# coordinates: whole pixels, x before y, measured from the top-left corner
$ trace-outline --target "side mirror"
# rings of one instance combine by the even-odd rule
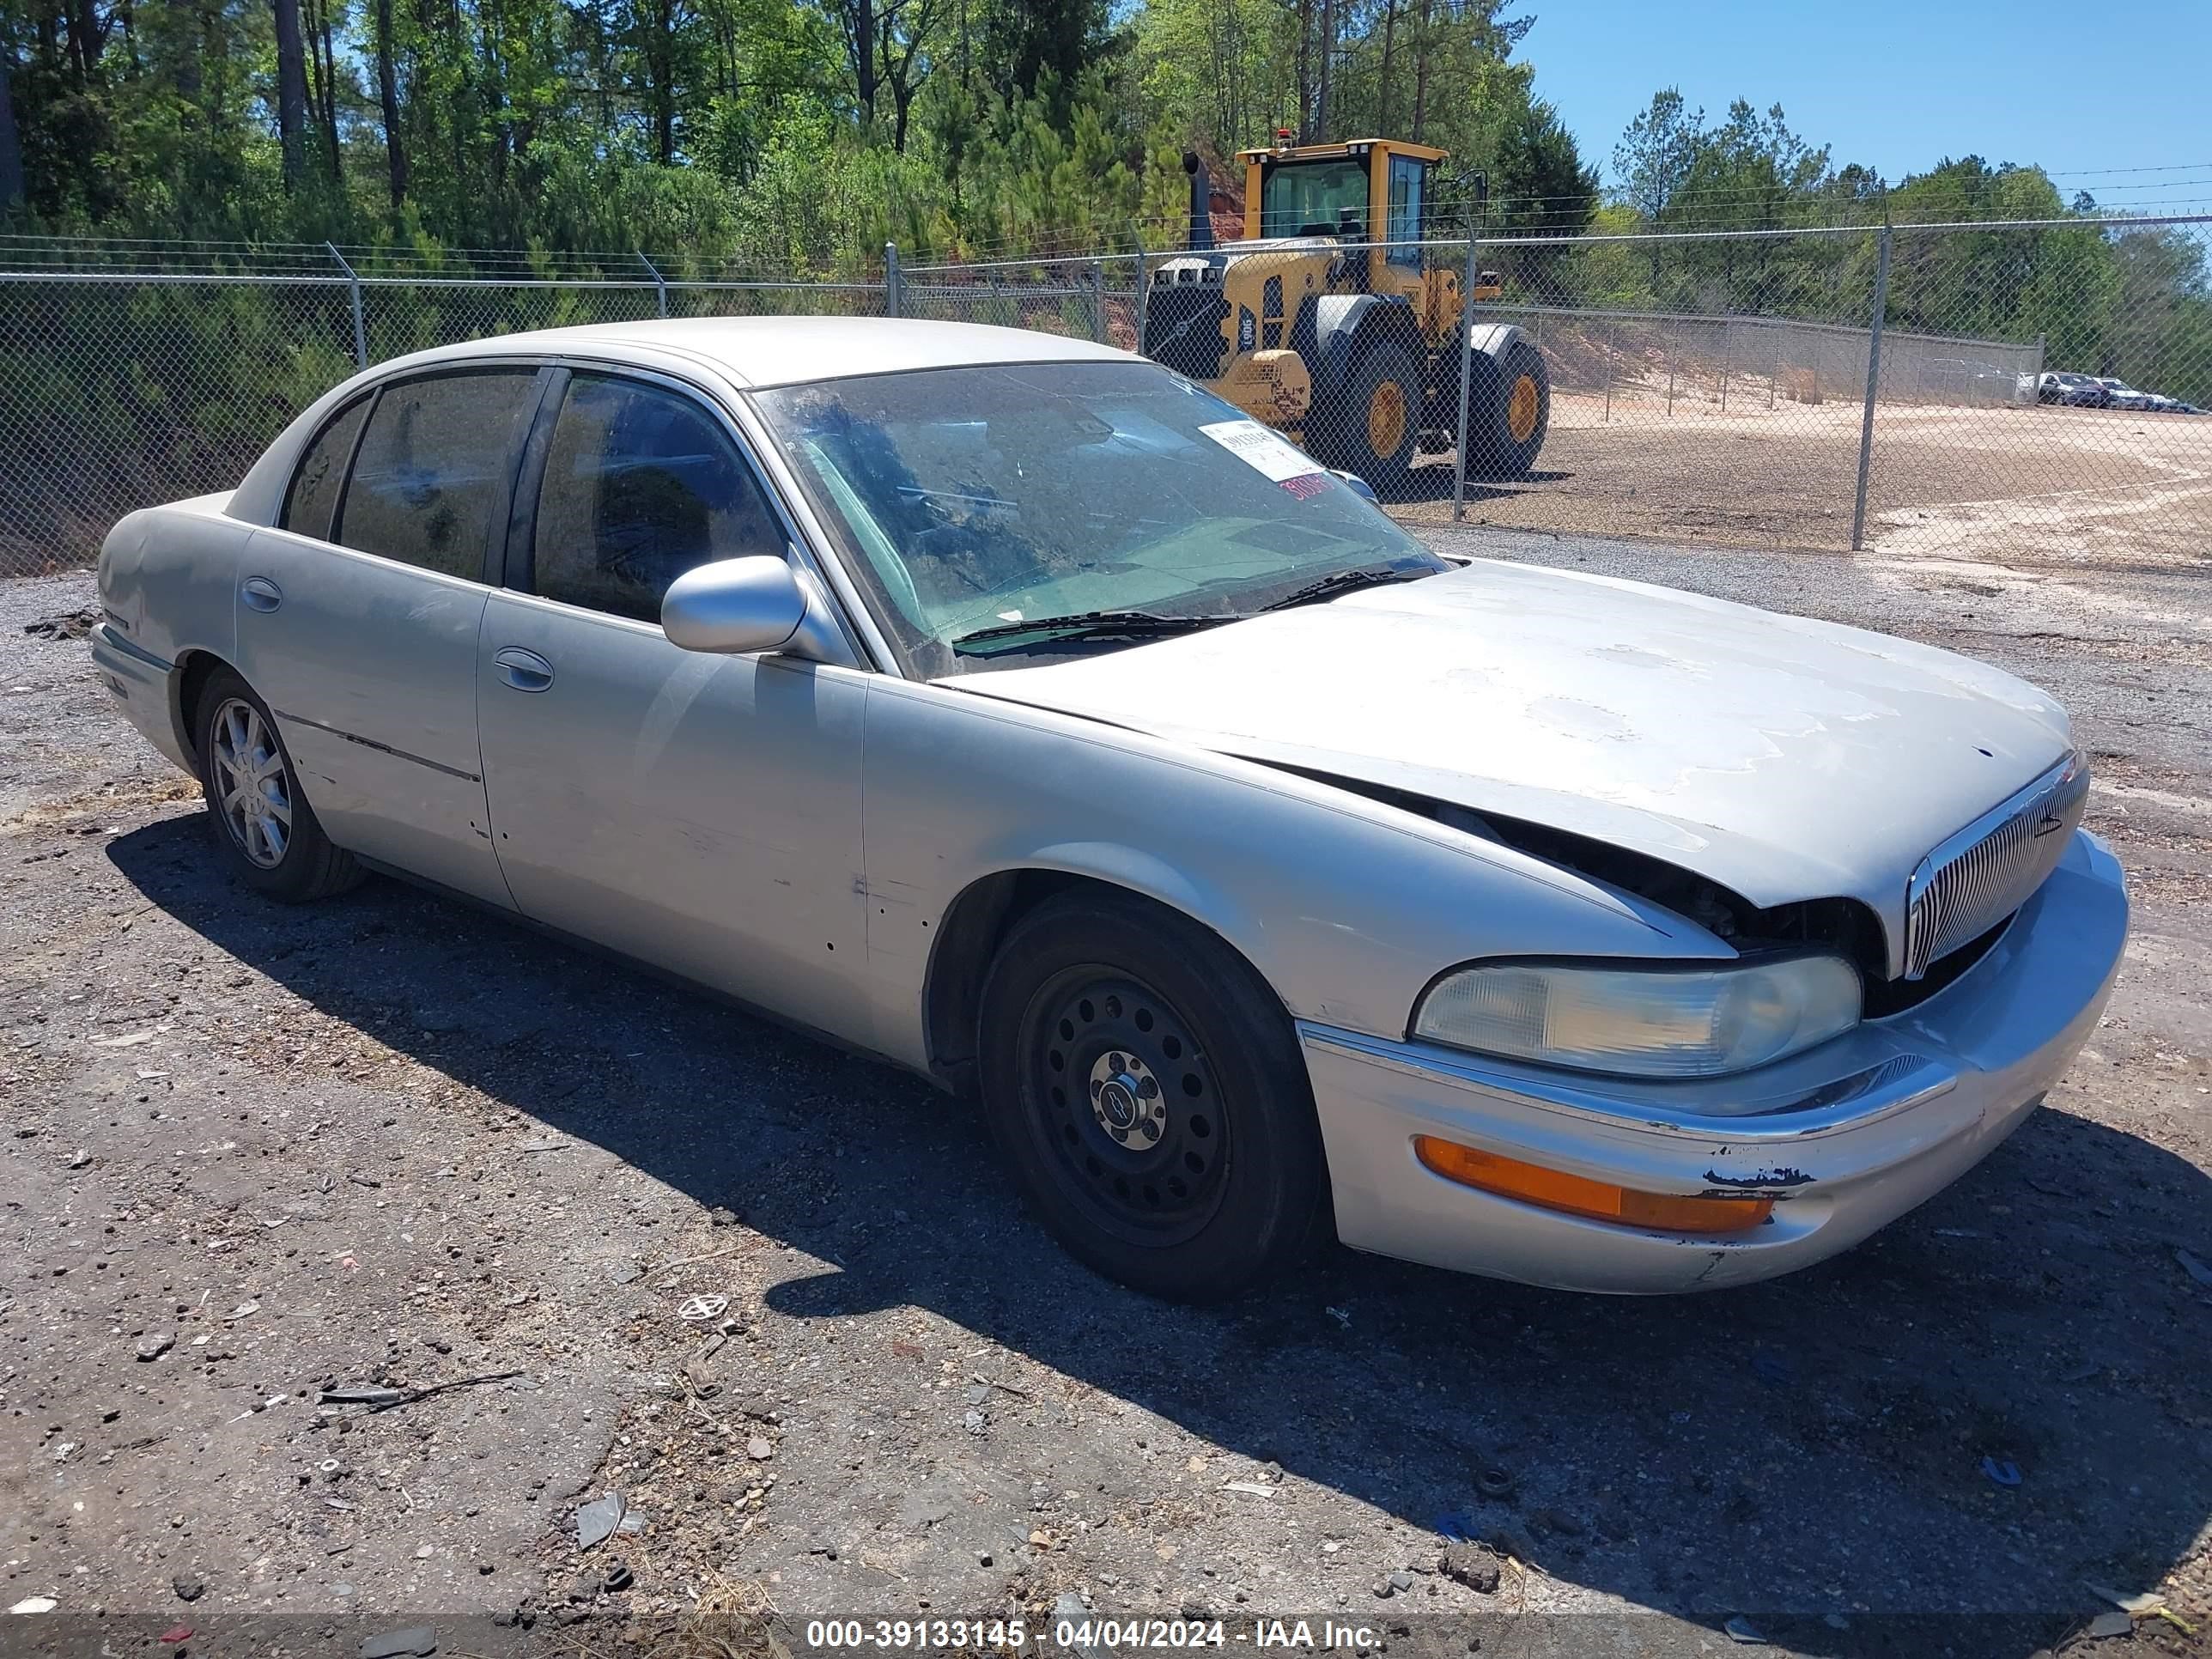
[[[1364,478],[1352,471],[1333,468],[1328,471],[1354,492],[1370,502],[1379,502],[1379,498],[1374,489]]]
[[[663,597],[660,622],[670,641],[689,651],[722,654],[742,654],[776,650],[792,642],[808,619],[809,599],[789,562],[772,556],[751,556],[713,562],[693,568],[673,580]]]

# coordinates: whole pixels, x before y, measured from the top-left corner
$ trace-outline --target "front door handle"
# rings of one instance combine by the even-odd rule
[[[542,692],[550,688],[554,676],[551,665],[536,653],[520,647],[505,647],[495,653],[493,660],[507,684],[514,689],[527,692]]]
[[[264,577],[255,575],[244,580],[240,587],[240,597],[248,607],[264,613],[276,611],[283,603],[282,589],[273,581]]]

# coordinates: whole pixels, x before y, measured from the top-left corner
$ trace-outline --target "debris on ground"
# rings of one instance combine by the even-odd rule
[[[2100,1598],[2131,1614],[2148,1614],[2155,1613],[2165,1605],[2165,1597],[2157,1592],[2124,1593],[2095,1582],[2084,1580],[2085,1587]]]
[[[1502,1564],[1498,1556],[1487,1544],[1465,1541],[1452,1544],[1440,1556],[1437,1570],[1445,1577],[1480,1595],[1495,1594],[1500,1583]]]
[[[1752,1621],[1740,1614],[1728,1619],[1723,1626],[1723,1632],[1731,1640],[1741,1644],[1753,1645],[1764,1644],[1767,1638]]]
[[[474,1375],[411,1389],[375,1385],[344,1387],[323,1389],[319,1395],[319,1403],[328,1405],[356,1404],[365,1406],[372,1413],[422,1401],[450,1391],[517,1378],[526,1374],[523,1370],[514,1369]]]
[[[22,631],[26,635],[55,641],[70,641],[87,638],[100,619],[101,612],[96,605],[40,617],[23,624]]]
[[[579,1507],[575,1518],[579,1551],[588,1551],[611,1536],[623,1522],[626,1505],[621,1493],[610,1492],[599,1498]]]
[[[2123,1611],[2114,1611],[2099,1614],[2091,1621],[2087,1633],[2093,1638],[2101,1639],[2130,1635],[2135,1628],[2131,1614]]]
[[[405,1659],[409,1656],[428,1656],[436,1652],[438,1643],[434,1632],[428,1627],[409,1627],[388,1632],[362,1639],[360,1649],[361,1659]]]

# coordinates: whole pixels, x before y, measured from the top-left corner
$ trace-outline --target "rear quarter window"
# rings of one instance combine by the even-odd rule
[[[352,402],[326,422],[305,451],[288,487],[279,522],[283,528],[320,540],[329,540],[334,512],[354,448],[371,400],[366,395]]]

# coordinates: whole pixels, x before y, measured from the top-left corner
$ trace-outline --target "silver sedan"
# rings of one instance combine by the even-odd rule
[[[1963,658],[1869,634],[1589,574],[1437,556],[1280,436],[1155,364],[1082,342],[953,324],[782,319],[644,323],[512,336],[397,359],[338,386],[293,422],[233,492],[134,513],[106,540],[94,659],[147,739],[204,783],[215,847],[245,885],[285,902],[327,896],[378,869],[635,957],[979,1097],[1022,1193],[1069,1250],[1101,1272],[1165,1297],[1223,1297],[1291,1263],[1320,1240],[1552,1286],[1652,1292],[1745,1283],[1831,1256],[1953,1182],[2031,1113],[2095,1025],[2124,945],[2128,908],[2115,860],[2080,824],[2088,780],[2063,711],[2031,685]]]

